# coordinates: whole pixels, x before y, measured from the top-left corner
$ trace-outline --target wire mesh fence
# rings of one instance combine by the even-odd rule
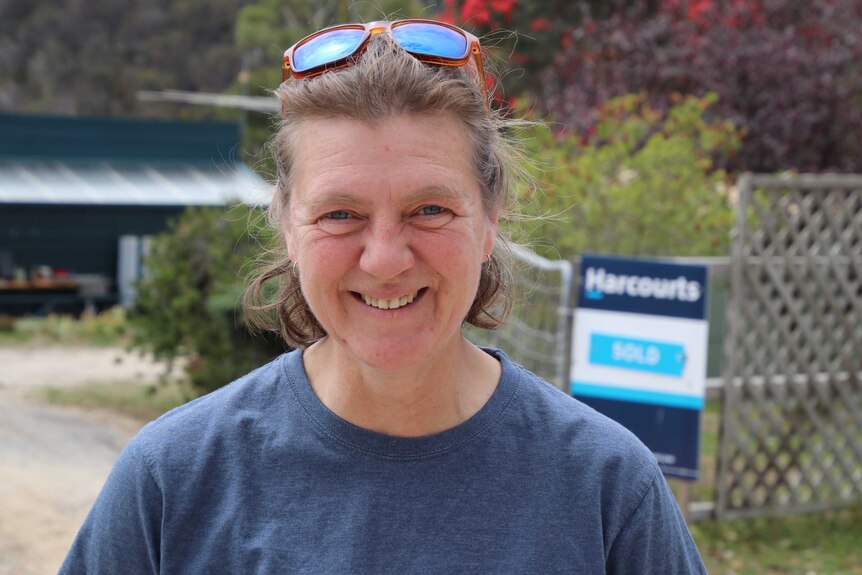
[[[496,330],[489,331],[472,328],[466,329],[467,337],[477,344],[500,348],[513,360],[563,390],[567,390],[571,335],[571,299],[573,280],[573,264],[564,260],[549,260],[523,248],[514,248],[513,253],[517,262],[516,272],[511,290],[514,301],[512,311],[506,323]]]

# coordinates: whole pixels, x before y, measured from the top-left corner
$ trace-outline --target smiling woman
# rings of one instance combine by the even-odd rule
[[[426,380],[436,381],[432,392],[442,398],[452,395],[458,380],[447,375],[470,372],[470,363],[487,363],[490,379],[467,386],[481,396],[472,408],[475,413],[496,385],[499,363],[464,340],[460,328],[476,296],[483,263],[494,247],[498,213],[486,213],[470,160],[469,138],[457,117],[401,114],[371,124],[357,119],[310,119],[300,124],[298,138],[304,143],[296,155],[296,173],[292,192],[281,221],[290,260],[298,270],[304,299],[328,336],[310,347],[305,356],[306,368],[312,373],[319,357],[323,372],[310,377],[319,396],[327,384],[360,392],[381,379],[374,370],[392,374],[404,371],[412,385],[387,386],[386,396],[404,394],[403,401]],[[417,429],[415,415],[400,413],[387,417],[384,431],[399,435],[440,431],[460,422],[455,415],[439,422],[436,430]],[[325,367],[351,364],[353,373],[369,372],[354,382],[345,381],[341,371],[328,372]],[[351,422],[362,418],[365,408],[353,415],[334,410]],[[408,416],[407,429],[398,430],[398,415]]]
[[[511,185],[510,145],[504,138],[506,122],[488,107],[478,39],[438,21],[341,26],[312,35],[285,53],[285,81],[277,92],[284,111],[273,145],[279,172],[269,220],[284,236],[284,251],[253,280],[246,302],[259,326],[272,329],[298,348],[230,385],[170,413],[147,427],[126,448],[70,552],[62,572],[82,572],[535,573],[704,572],[698,553],[653,456],[630,433],[508,360],[503,351],[477,348],[463,337],[462,325],[496,328],[506,317],[506,241],[498,229]],[[280,286],[272,300],[263,301],[267,281]]]

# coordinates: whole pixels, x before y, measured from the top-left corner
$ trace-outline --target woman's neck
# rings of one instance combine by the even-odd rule
[[[442,432],[463,422],[479,411],[488,400],[499,382],[501,367],[497,360],[470,343],[459,334],[442,357],[430,358],[421,364],[399,371],[382,370],[362,364],[328,338],[319,341],[304,352],[303,359],[312,388],[322,403],[341,418],[365,429],[393,436],[413,437]]]

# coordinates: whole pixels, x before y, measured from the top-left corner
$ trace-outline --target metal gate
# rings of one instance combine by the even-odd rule
[[[716,490],[716,516],[723,519],[823,510],[862,501],[862,177],[833,175],[784,177],[759,175],[742,177],[732,251],[730,300],[728,308],[724,374],[724,396]]]

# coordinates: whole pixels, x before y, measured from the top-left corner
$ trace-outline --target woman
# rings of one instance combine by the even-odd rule
[[[628,432],[509,361],[502,352],[474,347],[460,333],[463,322],[494,328],[505,310],[505,244],[497,228],[510,184],[502,123],[488,106],[477,39],[460,30],[434,21],[337,27],[311,36],[286,52],[286,80],[277,92],[283,106],[282,125],[274,141],[279,179],[270,214],[285,238],[286,257],[262,273],[249,292],[252,307],[269,310],[285,340],[299,348],[222,389],[167,414],[144,429],[126,448],[70,551],[62,572],[272,573],[279,572],[332,573],[504,573],[703,572],[701,561],[652,455]],[[279,281],[278,301],[258,306],[262,284]]]

